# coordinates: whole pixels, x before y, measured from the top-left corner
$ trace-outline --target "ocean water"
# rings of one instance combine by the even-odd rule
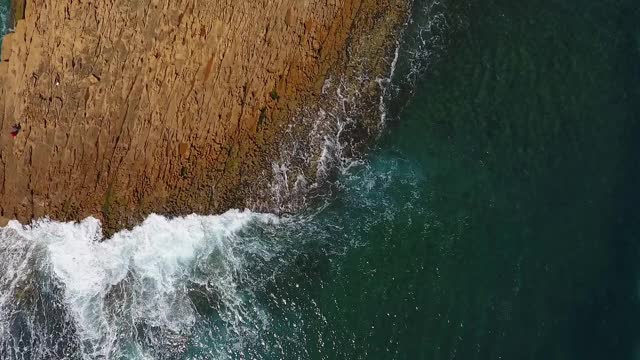
[[[25,228],[14,222],[0,231],[0,359],[640,359],[639,309],[640,141],[640,9],[633,0],[516,2],[502,0],[444,1],[416,1],[414,13],[398,52],[398,64],[388,92],[386,128],[367,157],[358,161],[342,160],[334,186],[310,201],[302,213],[287,217],[233,210],[217,216],[191,216],[173,219],[152,215],[143,224],[99,243],[100,225],[94,218],[72,225],[43,220]]]

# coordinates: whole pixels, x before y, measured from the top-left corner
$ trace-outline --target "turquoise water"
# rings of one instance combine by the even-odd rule
[[[102,246],[92,242],[97,224],[89,220],[77,225],[46,223],[24,230],[16,224],[0,233],[0,271],[27,275],[17,282],[0,278],[0,333],[0,355],[10,359],[34,358],[283,359],[638,359],[638,287],[640,175],[640,9],[634,1],[549,1],[527,4],[510,1],[451,1],[435,4],[419,3],[402,49],[388,127],[364,163],[343,173],[329,193],[295,217],[280,219],[248,212],[170,220],[153,216],[131,233],[123,232]]]

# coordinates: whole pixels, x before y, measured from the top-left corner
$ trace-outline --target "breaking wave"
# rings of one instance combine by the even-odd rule
[[[153,356],[157,353],[183,352],[188,337],[199,315],[194,304],[195,293],[214,294],[220,307],[218,315],[230,329],[240,333],[245,316],[253,316],[254,307],[246,308],[250,299],[243,298],[239,286],[249,257],[268,258],[277,248],[264,246],[251,237],[243,237],[241,233],[254,224],[274,224],[280,221],[276,216],[236,211],[231,211],[219,216],[191,216],[169,219],[156,215],[149,216],[144,223],[130,231],[118,232],[111,240],[100,242],[100,222],[92,217],[78,223],[62,223],[44,220],[25,227],[13,221],[0,232],[0,291],[0,358],[7,359],[61,358],[80,353],[85,359]],[[144,344],[147,352],[152,354],[143,354],[139,344]],[[48,343],[55,338],[59,339],[57,344]]]

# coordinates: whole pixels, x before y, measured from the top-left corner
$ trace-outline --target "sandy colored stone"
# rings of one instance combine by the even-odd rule
[[[366,66],[376,75],[388,67],[397,29],[405,19],[408,1],[338,0],[205,0],[111,0],[89,1],[26,0],[26,18],[17,22],[15,33],[6,38],[0,68],[0,216],[24,221],[47,215],[59,220],[73,220],[92,215],[103,219],[108,230],[130,225],[152,211],[167,214],[210,213],[243,205],[254,175],[272,166],[269,160],[281,133],[302,105],[314,102],[328,76],[354,76]],[[15,140],[9,136],[11,126],[18,121],[23,129]],[[366,65],[349,63],[355,53],[370,60]]]

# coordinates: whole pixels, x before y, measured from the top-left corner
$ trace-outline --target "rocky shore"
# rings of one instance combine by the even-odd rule
[[[61,2],[52,0],[28,0],[14,3],[16,18],[15,32],[4,37],[0,66],[0,216],[3,221],[14,218],[24,222],[44,216],[67,221],[92,216],[100,218],[107,233],[135,224],[151,212],[173,215],[220,212],[232,207],[253,206],[260,197],[270,196],[260,189],[259,180],[272,175],[272,160],[278,157],[284,141],[303,141],[311,129],[303,123],[295,123],[301,114],[322,110],[336,100],[323,90],[332,78],[347,84],[341,90],[359,103],[358,122],[351,130],[365,139],[379,123],[381,83],[392,65],[397,39],[409,12],[409,0],[346,0],[216,1],[178,0]],[[19,122],[22,131],[14,138],[10,137],[11,127]],[[282,135],[293,128],[299,139],[290,140]],[[269,199],[259,202],[268,208]]]

